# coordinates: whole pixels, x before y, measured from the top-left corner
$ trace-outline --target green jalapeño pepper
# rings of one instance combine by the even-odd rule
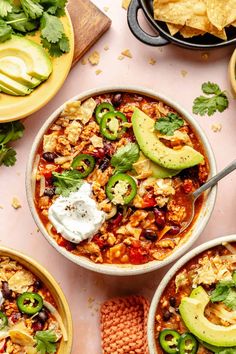
[[[0,310],[0,330],[1,330],[7,326],[8,322],[7,316],[2,312]]]
[[[117,111],[112,111],[114,112],[109,112],[104,115],[103,116],[100,123],[100,130],[101,134],[109,140],[115,140],[119,138],[125,133],[126,129],[126,127],[121,124],[127,122],[127,120],[126,116],[122,113]]]
[[[159,337],[159,341],[162,348],[166,353],[171,354],[175,354],[179,352],[178,348],[178,344],[180,336],[180,335],[177,331],[169,329],[164,329],[166,330],[161,331]]]
[[[137,192],[137,188],[135,180],[130,176],[126,174],[121,173],[117,173],[110,178],[106,186],[106,193],[108,198],[115,204],[120,204],[122,205],[130,203],[134,198]]]
[[[24,292],[24,293],[20,295],[17,299],[17,305],[19,309],[21,312],[29,315],[33,315],[40,311],[42,309],[43,305],[43,299],[39,294],[31,292]]]
[[[196,339],[192,334],[188,333],[185,333],[180,336],[178,347],[179,349],[179,354],[196,354],[198,349],[198,343]]]
[[[92,155],[86,154],[80,154],[74,158],[71,165],[73,169],[76,169],[79,173],[78,178],[84,178],[88,176],[93,170],[95,166],[95,159]]]
[[[104,102],[100,104],[96,107],[95,114],[95,116],[98,124],[100,124],[102,118],[104,114],[109,113],[107,112],[111,112],[115,110],[113,106],[109,103],[108,102]]]

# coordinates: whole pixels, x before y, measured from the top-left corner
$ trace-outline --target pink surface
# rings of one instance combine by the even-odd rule
[[[146,46],[136,40],[129,31],[126,20],[126,11],[121,8],[121,0],[93,0],[100,8],[109,7],[108,14],[113,20],[112,27],[94,47],[101,55],[100,65],[93,67],[88,64],[84,66],[79,63],[74,67],[61,90],[51,102],[37,113],[25,120],[26,131],[23,139],[16,143],[18,158],[16,165],[12,168],[1,167],[0,172],[1,183],[0,214],[0,234],[1,244],[24,252],[33,257],[48,269],[54,276],[64,291],[70,305],[74,323],[74,339],[73,354],[81,354],[100,353],[99,308],[101,303],[110,297],[131,294],[141,294],[151,298],[166,269],[147,275],[130,278],[119,278],[96,274],[78,267],[65,259],[52,248],[37,230],[29,210],[26,199],[24,181],[25,168],[30,148],[37,132],[45,120],[58,106],[71,97],[85,90],[106,85],[122,84],[126,85],[138,85],[153,89],[175,100],[185,108],[191,111],[193,99],[201,93],[200,88],[202,83],[209,80],[218,83],[220,87],[231,92],[227,72],[227,67],[233,47],[210,52],[208,61],[203,61],[200,51],[189,51],[170,45],[158,49]],[[219,170],[236,157],[235,133],[236,129],[236,102],[230,94],[230,108],[221,114],[216,114],[212,117],[195,117],[207,134],[214,151]],[[236,171],[219,183],[217,200],[213,214],[205,230],[196,244],[224,235],[236,233],[235,203],[236,197]],[[134,58],[126,58],[121,61],[117,59],[121,52],[128,47]],[[21,202],[22,208],[14,210],[11,205],[12,196],[17,196]],[[222,128],[221,132],[214,133],[210,126],[215,123],[222,123]],[[152,67],[148,62],[151,57],[157,60],[156,64]],[[94,73],[97,69],[103,70],[99,76]],[[110,50],[104,51],[104,45],[109,45]],[[181,74],[182,70],[187,72],[186,77]]]

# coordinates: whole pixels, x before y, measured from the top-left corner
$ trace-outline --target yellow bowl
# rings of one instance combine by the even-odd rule
[[[56,281],[50,274],[46,269],[37,262],[31,258],[15,250],[8,248],[0,247],[0,256],[6,256],[18,262],[38,277],[48,289],[53,297],[57,307],[57,309],[61,317],[66,330],[68,335],[68,341],[65,342],[62,337],[59,349],[57,354],[70,354],[72,347],[72,319],[69,307],[66,299],[61,289]]]
[[[235,97],[236,95],[236,49],[235,49],[231,57],[229,64],[229,75],[232,88],[234,92]]]
[[[70,52],[57,58],[52,58],[53,71],[48,80],[43,83],[38,87],[28,96],[13,96],[0,93],[0,123],[18,120],[27,116],[37,111],[49,102],[62,86],[70,70],[73,58],[74,50],[74,36],[72,24],[68,13],[66,10],[66,15],[61,19],[67,36],[68,36],[70,44]],[[38,31],[35,36],[28,36],[28,38],[40,44],[40,35]]]

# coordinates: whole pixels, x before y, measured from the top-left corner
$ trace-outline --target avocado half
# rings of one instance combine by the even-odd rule
[[[232,347],[236,346],[236,325],[232,325],[227,327],[219,325],[215,325],[206,318],[204,314],[205,308],[209,302],[210,298],[204,288],[200,286],[195,289],[191,293],[190,297],[184,297],[181,302],[179,309],[182,318],[189,331],[201,340],[206,343],[218,347]]]
[[[151,160],[155,163],[165,168],[175,170],[180,170],[194,166],[204,161],[203,155],[188,145],[178,150],[174,150],[165,146],[159,139],[155,133],[154,126],[154,120],[136,107],[132,116],[132,120],[133,130],[137,141],[143,153]]]

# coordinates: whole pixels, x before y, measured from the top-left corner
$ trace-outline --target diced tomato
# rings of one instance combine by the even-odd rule
[[[92,241],[98,245],[101,249],[105,247],[103,246],[106,246],[106,241],[100,237],[102,236],[98,234],[94,236],[92,240]]]
[[[142,208],[148,208],[152,207],[156,205],[156,201],[153,195],[152,197],[150,194],[146,194],[143,198],[142,204]]]
[[[183,182],[183,188],[185,193],[187,194],[191,192],[192,192],[193,188],[193,181],[190,179],[185,179]]]
[[[69,251],[71,251],[75,249],[76,245],[73,243],[67,240],[61,236],[59,236],[57,240],[58,245],[65,248]]]
[[[6,348],[6,339],[4,339],[0,341],[0,353],[4,353]]]
[[[138,241],[134,243],[133,243],[129,249],[129,259],[131,264],[137,264],[135,265],[147,263],[148,261],[148,254],[146,250],[142,247]]]
[[[49,179],[52,178],[52,172],[60,172],[61,167],[58,165],[52,170],[49,170],[45,168],[45,169],[41,172],[47,181]]]

